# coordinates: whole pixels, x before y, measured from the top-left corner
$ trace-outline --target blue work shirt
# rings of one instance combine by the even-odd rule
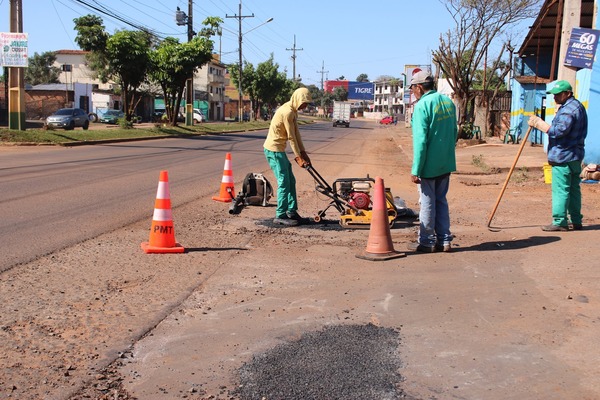
[[[548,160],[550,164],[562,164],[574,161],[582,161],[585,153],[584,146],[588,128],[587,112],[581,102],[573,97],[570,97],[558,110],[547,133],[549,141],[548,148]]]

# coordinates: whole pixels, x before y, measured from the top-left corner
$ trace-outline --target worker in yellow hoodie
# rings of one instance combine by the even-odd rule
[[[304,109],[312,101],[308,88],[299,88],[294,91],[290,100],[279,107],[272,118],[268,134],[264,143],[264,153],[277,181],[277,202],[276,215],[273,222],[278,225],[295,226],[308,221],[300,216],[297,211],[298,207],[296,189],[296,181],[292,169],[292,165],[286,154],[287,141],[289,141],[291,148],[295,155],[296,161],[303,169],[310,165],[310,161],[301,138],[297,122],[298,110]]]

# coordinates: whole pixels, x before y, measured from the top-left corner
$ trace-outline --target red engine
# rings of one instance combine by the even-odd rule
[[[359,192],[353,191],[349,193],[349,197],[348,204],[358,209],[368,210],[370,203],[370,196],[364,192]]]

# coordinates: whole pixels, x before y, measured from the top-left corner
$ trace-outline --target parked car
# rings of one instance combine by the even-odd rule
[[[89,118],[87,113],[85,110],[78,108],[64,108],[58,110],[51,115],[47,117],[45,123],[47,127],[59,128],[63,128],[66,130],[72,130],[76,127],[81,127],[86,131],[89,127]]]
[[[193,119],[195,123],[201,123],[206,121],[206,119],[202,112],[198,109],[194,108],[193,111]]]
[[[120,118],[124,118],[125,116],[124,112],[119,110],[107,110],[102,116],[99,121],[102,123],[112,124],[116,124]]]
[[[386,125],[393,124],[394,122],[394,118],[391,116],[387,116],[383,118],[378,122],[381,124]]]

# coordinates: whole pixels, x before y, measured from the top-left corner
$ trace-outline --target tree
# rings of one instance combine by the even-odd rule
[[[223,21],[217,17],[209,17],[202,21],[205,25],[200,34],[187,43],[179,43],[178,39],[169,37],[162,41],[155,50],[150,52],[150,65],[148,76],[150,81],[159,85],[162,89],[168,121],[173,126],[177,125],[177,117],[187,79],[199,68],[212,60],[213,41],[209,37],[215,33],[217,25]]]
[[[141,31],[132,31],[124,30],[117,32],[108,39],[106,45],[105,55],[108,62],[107,69],[113,78],[121,87],[124,109],[128,121],[130,121],[137,105],[136,98],[137,91],[140,86],[146,79],[146,75],[150,65],[150,54],[151,39],[148,33]]]
[[[458,118],[460,126],[471,119],[473,110],[468,107],[470,103],[474,98],[473,85],[477,70],[481,68],[488,49],[508,27],[524,19],[530,18],[536,15],[539,9],[538,4],[541,0],[440,0],[451,15],[455,23],[455,28],[440,36],[440,44],[438,49],[432,52],[434,64],[448,80],[449,84],[453,89],[459,112]]]
[[[111,80],[120,85],[127,120],[130,121],[135,111],[137,90],[145,80],[147,71],[149,67],[149,54],[153,39],[149,32],[121,30],[111,36],[105,32],[105,28],[100,17],[89,15],[74,19],[76,29],[78,33],[75,40],[82,49],[91,52],[88,58],[90,62],[89,66],[103,83]]]
[[[356,78],[357,83],[358,82],[369,82],[368,75],[363,73]]]
[[[25,74],[24,78],[25,82],[34,85],[46,83],[59,83],[60,68],[52,66],[56,60],[56,54],[53,52],[45,52],[41,54],[35,52],[33,56],[29,58],[29,67],[25,69]]]
[[[273,54],[271,54],[269,59],[263,63],[259,63],[255,70],[252,64],[245,62],[243,72],[242,92],[249,96],[252,104],[253,114],[257,117],[260,113],[260,109],[264,105],[271,109],[275,108],[279,104],[289,101],[291,95],[296,88],[301,85],[297,82],[286,78],[286,72],[279,72],[279,64],[275,63]],[[239,87],[239,64],[231,64],[229,68],[234,86]]]
[[[347,89],[341,86],[338,86],[334,88],[333,93],[333,99],[336,101],[347,101],[348,99],[348,93]]]

